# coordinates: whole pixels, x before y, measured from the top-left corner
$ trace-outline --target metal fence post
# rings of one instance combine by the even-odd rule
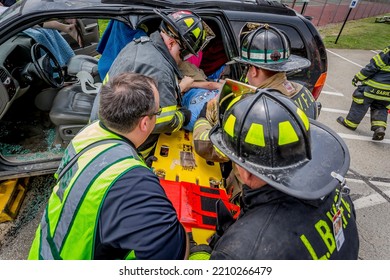
[[[324,11],[327,4],[328,0],[326,0],[321,12],[319,19],[317,23],[317,26],[319,26],[320,21],[322,17]]]
[[[365,13],[367,8],[369,5],[370,4],[365,3],[365,7],[362,15],[363,19],[365,17]],[[363,3],[364,2],[360,3],[363,4]]]
[[[368,17],[371,17],[372,15],[372,13],[373,5],[369,5],[371,6],[370,9]],[[370,2],[371,2],[371,1],[370,0]]]
[[[294,8],[296,1],[297,0],[293,0],[292,6],[292,10]]]
[[[331,23],[334,23],[335,21],[336,16],[341,3],[343,0],[340,0],[337,7],[332,20]]]

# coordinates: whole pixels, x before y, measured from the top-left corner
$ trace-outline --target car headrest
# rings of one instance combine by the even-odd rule
[[[98,73],[98,68],[97,63],[98,65],[98,59],[96,58],[85,55],[75,55],[68,61],[67,66],[67,71],[69,75],[73,76],[77,76],[77,74],[81,71],[85,71],[89,73],[94,77],[99,74]]]

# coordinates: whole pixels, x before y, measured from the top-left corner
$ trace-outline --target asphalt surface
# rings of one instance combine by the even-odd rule
[[[319,120],[337,132],[345,141],[350,151],[351,157],[350,171],[347,175],[347,183],[351,191],[351,196],[354,202],[357,215],[360,243],[359,259],[372,260],[390,260],[390,229],[389,225],[390,217],[390,132],[382,142],[371,141],[371,136],[369,114],[365,117],[356,131],[351,131],[343,127],[336,122],[337,116],[346,116],[351,103],[351,96],[354,89],[351,83],[353,76],[368,63],[370,59],[378,51],[356,50],[348,50],[328,49],[328,75],[326,84],[319,99],[323,107]],[[21,260],[26,259],[36,228],[54,182],[52,176],[31,178],[29,189],[18,216],[15,221],[0,224],[0,260]]]
[[[384,140],[380,142],[371,140],[373,134],[370,130],[370,111],[362,121],[356,131],[351,131],[335,122],[338,116],[346,116],[350,107],[354,88],[351,81],[355,74],[366,65],[369,61],[379,50],[350,50],[328,49],[328,75],[325,86],[319,99],[323,107],[319,120],[337,132],[345,141],[349,149],[351,157],[350,171],[347,175],[347,183],[351,190],[351,196],[354,201],[357,217],[360,241],[360,247],[359,258],[367,260],[390,260],[390,229],[389,225],[390,217],[390,152],[389,148],[390,140],[390,132],[386,135]]]

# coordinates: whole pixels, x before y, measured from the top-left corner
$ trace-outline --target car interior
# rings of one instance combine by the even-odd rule
[[[70,140],[88,123],[92,105],[101,82],[98,72],[98,63],[99,55],[96,50],[100,38],[97,20],[89,19],[82,19],[83,33],[86,44],[82,49],[68,34],[61,34],[65,42],[74,52],[65,64],[61,63],[63,52],[58,50],[55,54],[49,48],[24,32],[19,33],[0,46],[0,110],[0,153],[8,162],[17,164],[23,162],[35,161],[61,158],[66,147]],[[212,28],[216,36],[203,50],[203,57],[200,67],[208,76],[230,60],[223,44],[223,37],[217,22],[211,18],[204,21]],[[158,29],[161,18],[149,16],[139,23],[149,34]]]

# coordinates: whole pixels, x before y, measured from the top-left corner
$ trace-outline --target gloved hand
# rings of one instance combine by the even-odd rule
[[[190,250],[189,260],[209,260],[212,251],[211,247],[206,244],[200,244],[192,247]]]
[[[218,97],[219,96],[215,97],[208,102],[207,103],[206,118],[212,126],[215,126],[217,124],[218,120]]]
[[[182,108],[179,108],[179,111],[183,114],[184,118],[183,126],[185,126],[190,122],[192,113],[191,112],[191,111],[184,107],[180,107]]]
[[[194,240],[192,234],[192,232],[189,232],[188,235],[190,243],[190,247],[189,260],[208,260],[210,257],[212,251],[211,247],[206,244],[197,244]]]
[[[352,80],[352,85],[356,87],[358,82],[361,81],[356,77],[358,76],[354,76],[354,78]]]
[[[203,107],[198,116],[198,120],[200,118],[206,118],[207,104],[206,102]]]
[[[151,155],[145,159],[145,162],[146,164],[149,168],[152,167],[153,162],[156,161],[157,161],[157,157],[153,155]]]

